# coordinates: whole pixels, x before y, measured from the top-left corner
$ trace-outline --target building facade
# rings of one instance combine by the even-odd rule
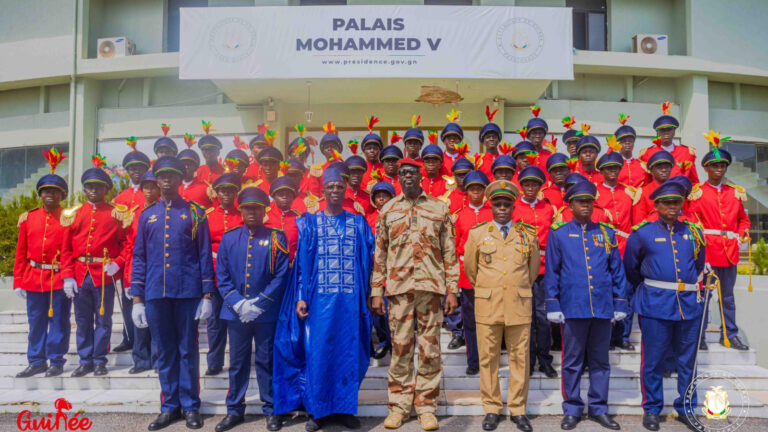
[[[767,2],[702,0],[391,0],[8,0],[0,17],[0,53],[5,60],[0,73],[0,192],[5,199],[30,188],[30,183],[47,169],[41,150],[57,145],[70,157],[62,172],[77,180],[96,151],[106,155],[110,165],[118,164],[127,149],[125,137],[139,137],[139,148],[148,152],[163,123],[171,124],[170,134],[182,148],[184,132],[201,134],[201,120],[211,121],[229,149],[234,133],[248,139],[263,122],[279,132],[276,144],[281,150],[294,135],[293,124],[305,123],[311,134],[319,134],[322,124],[332,120],[341,131],[342,139],[360,138],[366,129],[365,116],[374,115],[382,120],[376,127],[382,135],[408,128],[412,114],[421,114],[423,129],[440,129],[450,108],[459,110],[468,141],[477,148],[477,132],[484,123],[485,105],[500,109],[496,119],[511,144],[517,141],[514,133],[530,116],[529,106],[537,103],[556,138],[563,132],[559,119],[568,115],[591,125],[591,133],[603,136],[615,132],[619,111],[631,115],[629,122],[640,133],[636,151],[647,145],[655,134],[651,126],[664,100],[674,101],[673,113],[681,120],[678,139],[701,155],[708,151],[702,132],[714,128],[734,138],[728,146],[736,160],[729,172],[729,180],[746,187],[750,199],[747,204],[755,237],[768,235],[768,32],[761,19],[768,11]],[[546,7],[573,8],[574,80],[413,79],[396,77],[381,79],[304,79],[228,81],[179,79],[179,10],[184,7],[235,7],[339,5],[381,5],[447,5]],[[98,58],[98,38],[126,37],[136,44],[134,56]],[[633,36],[639,34],[667,35],[667,55],[633,54]],[[458,92],[464,99],[457,103],[437,105],[415,102],[423,87],[435,85]]]

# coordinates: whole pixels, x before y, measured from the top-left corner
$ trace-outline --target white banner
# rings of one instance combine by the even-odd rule
[[[275,7],[181,8],[180,79],[327,78],[421,78],[573,79],[572,17],[570,8],[453,6],[318,6],[306,7]]]

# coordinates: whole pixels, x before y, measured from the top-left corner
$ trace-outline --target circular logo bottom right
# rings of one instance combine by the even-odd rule
[[[749,412],[750,399],[746,392],[745,388],[739,379],[731,373],[723,370],[710,370],[698,374],[688,387],[684,399],[684,408],[687,419],[698,430],[704,432],[729,432],[736,431],[745,421]]]

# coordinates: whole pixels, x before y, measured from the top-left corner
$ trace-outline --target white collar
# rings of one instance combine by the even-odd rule
[[[479,205],[481,206],[475,206],[470,203],[467,205],[476,212],[478,212],[481,208],[482,210],[483,204]]]
[[[671,153],[674,149],[675,145],[674,142],[668,146],[666,146],[662,145],[662,148],[667,151]]]
[[[188,181],[189,182],[182,180],[182,182],[185,188],[189,186],[194,180],[195,179]]]
[[[604,182],[601,184],[608,189],[613,192],[614,191],[616,187],[612,187],[608,185]]]
[[[529,205],[533,208],[538,202],[538,199],[535,199],[532,203],[527,201],[524,197],[521,197],[521,201]]]

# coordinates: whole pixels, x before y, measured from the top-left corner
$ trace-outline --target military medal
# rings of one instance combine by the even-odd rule
[[[491,254],[485,254],[485,260],[486,264],[491,264],[492,262],[492,258]]]

